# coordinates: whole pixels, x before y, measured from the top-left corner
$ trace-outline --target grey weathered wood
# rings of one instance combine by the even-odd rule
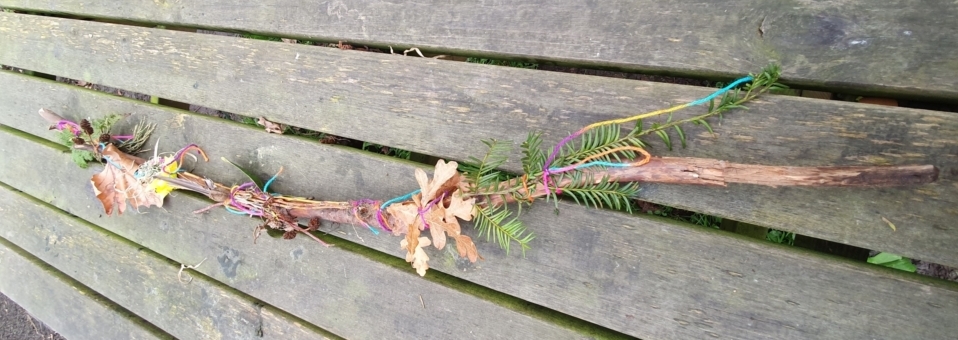
[[[690,1],[506,1],[451,2],[439,1],[394,2],[355,0],[319,2],[304,0],[273,0],[238,6],[232,1],[173,2],[145,0],[108,2],[89,0],[46,1],[2,0],[0,6],[96,17],[255,32],[272,35],[383,46],[417,47],[443,53],[515,58],[683,75],[732,77],[754,71],[772,61],[782,64],[787,81],[806,86],[897,97],[906,96],[958,100],[958,66],[953,56],[958,53],[958,6],[947,0],[923,1],[919,6],[907,1],[800,1],[786,2],[750,0],[716,2]]]
[[[279,122],[460,161],[485,152],[479,140],[492,138],[520,143],[530,131],[544,131],[546,146],[587,124],[687,102],[710,92],[703,88],[498,67],[321,48],[291,44],[11,14],[0,14],[0,63],[71,77],[251,116],[263,116]],[[642,199],[852,245],[958,266],[958,253],[951,248],[958,240],[958,230],[950,226],[958,214],[958,186],[954,181],[958,172],[958,122],[946,113],[779,96],[770,96],[750,104],[751,110],[728,113],[713,136],[700,127],[689,127],[690,149],[669,152],[660,147],[653,152],[660,155],[702,157],[754,164],[808,166],[907,164],[934,164],[942,170],[939,183],[901,189],[771,188],[737,185],[722,189],[650,185],[639,194]],[[506,169],[517,170],[518,150]],[[881,218],[906,227],[893,231]]]
[[[85,285],[177,338],[271,339],[317,339],[326,337],[293,318],[288,318],[271,306],[263,306],[250,297],[216,283],[208,278],[185,271],[180,282],[178,276],[180,265],[112,234],[0,186],[0,204],[6,212],[4,226],[0,231],[4,238],[36,256]],[[40,279],[20,278],[19,284],[30,286]],[[210,267],[215,266],[215,258],[201,264]],[[201,257],[185,265],[194,265],[201,261]],[[65,311],[59,311],[61,317],[69,317]],[[103,335],[102,338],[127,338]]]
[[[69,339],[172,339],[173,337],[120,307],[89,288],[83,286],[62,273],[41,262],[18,253],[0,238],[0,291],[63,336]],[[1,211],[11,212],[14,207],[5,204]],[[0,191],[7,191],[1,187]]]
[[[66,155],[48,147],[31,143],[1,132],[0,150],[11,162],[1,171],[0,180],[107,229],[178,262],[192,265],[205,258],[209,261],[195,270],[335,334],[350,338],[429,337],[516,338],[540,335],[550,338],[575,338],[583,335],[554,324],[421,278],[412,271],[393,267],[335,247],[325,248],[304,237],[296,242],[269,242],[265,240],[253,245],[251,226],[246,219],[218,210],[205,215],[192,214],[210,203],[191,196],[181,195],[165,204],[163,209],[143,214],[129,212],[121,216],[105,217],[88,185],[88,177],[96,170],[78,171]],[[167,264],[164,269],[149,270],[155,280],[165,279],[172,280],[165,295],[152,296],[153,291],[140,288],[147,284],[140,281],[130,282],[131,295],[164,303],[215,303],[221,296],[204,300],[202,290],[187,287],[177,291],[176,275],[179,265]],[[239,317],[222,319],[224,328],[229,321],[239,330],[246,325]],[[129,257],[128,262],[118,268],[142,266]],[[88,261],[99,264],[108,259],[83,256]],[[50,169],[41,174],[33,169]]]
[[[507,256],[492,243],[478,242],[485,260],[473,267],[447,253],[431,252],[433,268],[552,309],[643,338],[680,337],[695,338],[710,334],[741,338],[849,338],[875,336],[908,338],[919,334],[931,338],[946,338],[951,330],[939,327],[954,324],[956,305],[942,304],[954,300],[956,285],[893,272],[859,263],[851,263],[705,230],[677,225],[671,222],[581,208],[562,203],[560,216],[553,216],[551,206],[539,206],[526,212],[524,219],[538,236],[527,257]],[[113,97],[65,85],[25,78],[16,88],[35,88],[36,93],[20,92],[21,97],[44,98],[48,101],[85,108],[79,115],[96,115],[112,112],[133,112],[170,126],[159,126],[165,151],[192,141],[204,146],[214,159],[220,154],[257,170],[262,177],[285,165],[286,170],[274,185],[280,192],[335,200],[356,199],[358,194],[378,199],[400,194],[413,185],[412,166],[399,161],[286,136],[259,133],[253,128]],[[360,259],[343,260],[309,240],[261,240],[257,246],[249,244],[250,228],[257,223],[217,212],[209,217],[178,215],[203,206],[182,196],[169,200],[167,212],[150,208],[143,223],[155,228],[114,226],[118,220],[141,219],[140,215],[97,219],[100,208],[89,193],[68,200],[57,190],[34,183],[30,176],[0,169],[0,180],[17,182],[16,186],[77,215],[94,220],[162,252],[179,253],[192,234],[199,238],[220,240],[219,247],[249,249],[276,266],[298,266],[295,258],[286,251],[323,252],[312,261],[330,261],[348,268],[358,267]],[[359,226],[326,226],[330,232],[393,255],[402,256],[396,237],[373,236]],[[14,159],[42,158],[36,162],[65,163],[62,156],[47,156],[39,146],[9,136],[0,138],[3,153]],[[216,161],[197,165],[195,172],[229,183],[243,181],[242,175],[225,163]],[[69,163],[50,167],[50,175],[61,180],[56,187],[71,187],[87,181],[88,173],[71,169]],[[334,287],[340,279],[335,267],[325,275],[312,276],[309,280]],[[246,290],[249,283],[217,273],[210,274]],[[26,116],[8,121],[45,125]],[[260,277],[274,271],[259,267]],[[226,232],[241,236],[223,240]],[[15,112],[4,107],[0,112]]]

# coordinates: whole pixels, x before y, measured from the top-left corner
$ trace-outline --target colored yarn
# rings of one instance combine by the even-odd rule
[[[381,211],[393,203],[411,199],[413,195],[420,193],[422,189],[418,189],[405,195],[394,198],[387,201],[382,204],[377,211],[377,220],[382,228],[387,231],[392,232],[391,228],[388,227]]]
[[[226,205],[227,209],[231,207],[240,212],[252,216],[261,216],[264,214],[261,212],[257,212],[243,206],[243,205],[236,201],[235,194],[244,189],[250,187],[254,187],[254,182],[248,182],[242,184],[238,186],[235,186],[231,189],[229,197],[229,205]]]
[[[358,210],[361,204],[374,204],[375,202],[371,200],[367,199],[356,200],[350,203],[353,205],[353,213],[356,218],[366,227],[372,232],[376,235],[379,235],[379,231],[374,228],[367,223],[358,215]]]
[[[113,166],[119,169],[123,170],[123,167],[116,163],[111,160],[111,157],[107,156],[103,156],[103,159],[107,161],[108,164]]]
[[[206,161],[208,161],[208,158],[204,151],[195,144],[190,144],[177,151],[174,155],[173,159],[179,162],[179,164],[183,164],[182,160],[184,156],[188,151],[193,150],[197,151],[204,159]]]
[[[429,229],[429,225],[424,216],[426,212],[427,212],[440,201],[445,197],[445,193],[444,193],[433,200],[423,208],[417,210],[419,217],[425,228],[423,229]]]
[[[273,181],[283,172],[283,167],[281,167],[277,173],[273,176],[265,183],[263,188],[262,191],[264,192],[268,192],[268,188]]]
[[[70,132],[76,136],[80,136],[82,130],[80,126],[78,124],[71,121],[66,120],[62,120],[57,122],[55,126],[58,131],[62,131],[65,127],[66,126],[70,127]]]
[[[384,209],[390,205],[395,203],[398,202],[411,199],[413,195],[417,194],[421,192],[421,188],[411,192],[405,195],[394,198],[389,200],[385,202],[380,206],[380,210]]]
[[[677,111],[689,107],[704,104],[746,82],[753,80],[752,76],[747,76],[737,80],[705,97],[699,99],[692,102],[668,108],[625,118],[604,121],[591,124],[564,138],[555,146],[544,164],[543,173],[543,182],[547,191],[549,191],[549,175],[565,172],[576,169],[581,169],[595,166],[628,167],[634,165],[629,163],[615,163],[600,161],[591,162],[582,164],[572,165],[560,168],[555,168],[551,167],[562,147],[573,139],[578,137],[590,130],[597,127],[614,124],[619,124]]]

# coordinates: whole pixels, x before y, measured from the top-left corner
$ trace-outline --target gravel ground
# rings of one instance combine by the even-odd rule
[[[5,340],[65,340],[65,338],[28,313],[13,301],[9,299],[6,295],[0,294],[0,339]]]

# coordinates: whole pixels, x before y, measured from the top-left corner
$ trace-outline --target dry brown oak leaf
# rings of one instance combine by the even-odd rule
[[[266,132],[270,133],[279,134],[283,134],[285,127],[281,124],[279,124],[268,120],[263,117],[259,117],[257,124],[264,126]]]
[[[479,258],[476,246],[469,236],[461,235],[461,228],[456,217],[467,221],[472,219],[475,199],[463,200],[460,188],[461,177],[457,171],[457,162],[438,161],[432,181],[422,169],[416,169],[415,176],[422,192],[414,195],[411,202],[390,205],[387,210],[399,224],[392,230],[396,236],[406,234],[405,239],[401,241],[401,247],[407,250],[407,262],[412,262],[420,275],[424,275],[428,259],[421,248],[433,244],[437,249],[443,249],[447,241],[447,236],[456,240],[456,248],[460,256],[474,262]],[[429,238],[419,237],[421,233],[428,226],[432,241],[424,245],[420,244],[421,240]]]
[[[429,257],[422,248],[430,245],[430,240],[425,237],[419,237],[416,244],[418,244],[413,252],[407,254],[406,261],[412,263],[413,268],[415,268],[420,276],[424,276],[429,267],[428,266]],[[403,239],[400,245],[405,248],[408,244],[407,240]]]
[[[102,204],[107,215],[111,215],[115,209],[120,215],[126,210],[127,200],[134,208],[154,206],[153,205],[161,207],[163,203],[163,196],[147,188],[148,183],[142,183],[134,177],[134,171],[145,161],[140,158],[123,153],[110,143],[102,152],[104,159],[108,160],[104,167],[103,171],[93,176],[91,180],[93,184],[94,192]]]

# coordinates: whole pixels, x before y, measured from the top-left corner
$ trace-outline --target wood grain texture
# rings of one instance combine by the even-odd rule
[[[709,89],[684,86],[448,62],[262,41],[0,13],[0,63],[46,72],[252,116],[264,116],[273,121],[455,160],[482,155],[485,150],[479,140],[495,139],[520,143],[530,131],[543,131],[546,146],[591,122],[631,115],[689,101],[707,94]],[[810,236],[958,267],[958,255],[951,246],[958,241],[958,229],[951,226],[958,213],[958,124],[948,113],[769,95],[749,105],[751,110],[728,113],[712,135],[700,127],[688,126],[689,149],[669,152],[651,138],[655,155],[712,158],[738,163],[802,166],[934,164],[942,171],[938,183],[903,189],[781,188],[775,189],[738,185],[722,189],[684,186],[647,185],[639,196],[646,200]],[[908,227],[893,232],[880,218]],[[505,169],[518,170],[518,149]],[[33,99],[28,96],[13,96],[12,102]],[[70,110],[81,109],[75,104],[62,105]]]
[[[181,263],[194,264],[205,258],[207,262],[195,270],[271,305],[293,314],[317,326],[347,338],[420,338],[429,336],[475,338],[517,338],[538,335],[557,339],[577,338],[583,335],[421,278],[413,272],[398,269],[337,248],[325,248],[303,237],[299,242],[274,242],[253,244],[251,226],[243,219],[219,209],[207,215],[193,215],[193,211],[209,205],[207,201],[180,194],[153,213],[136,214],[131,211],[119,217],[105,217],[92,192],[84,188],[95,169],[79,172],[64,153],[6,135],[0,138],[0,151],[16,162],[1,171],[0,180],[65,210]],[[108,267],[104,263],[112,259],[73,252],[68,254],[96,266],[122,269],[108,274],[120,276],[104,287],[93,287],[100,292],[113,289],[112,285],[126,286],[135,301],[142,300],[149,316],[179,311],[180,304],[215,305],[231,303],[223,293],[193,285],[184,287],[176,281],[177,264],[167,263],[161,268],[148,268],[149,277],[125,276],[127,267],[143,268],[134,247],[131,254],[120,258],[127,262]],[[212,318],[212,325],[236,332],[251,330],[258,317],[254,303],[239,304],[250,311],[194,316],[200,319]],[[211,324],[196,322],[160,326],[178,337],[190,337],[179,330]],[[34,227],[40,216],[25,215],[24,223]],[[39,167],[51,170],[34,176],[24,173]],[[192,333],[215,334],[216,330],[192,329]],[[155,289],[144,289],[154,282],[169,282]],[[152,308],[152,304],[172,304],[167,308]],[[106,273],[95,271],[86,275],[95,277]],[[70,275],[80,275],[79,269],[71,269]],[[423,296],[427,308],[423,308],[418,296]],[[183,312],[204,309],[183,307]],[[37,238],[32,242],[43,242],[44,238]],[[68,244],[95,243],[78,241]]]
[[[851,263],[670,222],[582,208],[562,203],[560,216],[554,215],[550,205],[527,210],[523,218],[538,237],[525,258],[505,255],[493,242],[476,242],[486,260],[474,266],[450,253],[430,251],[433,268],[552,309],[642,338],[698,338],[710,335],[740,338],[850,338],[874,336],[908,338],[920,333],[930,338],[946,338],[949,331],[940,325],[952,325],[956,306],[945,304],[957,293],[955,285],[893,272],[859,263]],[[224,155],[266,177],[285,165],[287,171],[273,184],[278,192],[334,200],[356,199],[358,193],[379,199],[403,194],[413,185],[413,166],[393,159],[291,137],[258,132],[253,128],[109,96],[69,86],[17,76],[0,78],[4,82],[23,79],[14,87],[21,98],[40,98],[62,109],[60,113],[95,116],[115,112],[136,112],[134,119],[145,117],[165,124],[156,133],[163,136],[164,151],[192,141],[204,146],[213,158]],[[218,212],[205,217],[184,214],[205,205],[182,196],[169,200],[166,212],[151,209],[147,215],[102,219],[91,193],[80,194],[34,183],[31,176],[0,170],[0,180],[17,182],[16,186],[83,218],[90,218],[161,252],[179,253],[197,238],[217,243],[209,252],[215,256],[224,248],[237,250],[245,261],[265,261],[282,270],[241,265],[234,279],[219,272],[210,274],[245,291],[257,289],[242,277],[291,276],[299,283],[321,283],[336,293],[342,268],[347,268],[351,279],[363,259],[343,259],[304,237],[292,241],[264,240],[252,246],[250,230],[256,223]],[[86,183],[89,174],[73,169],[62,155],[50,156],[34,144],[9,136],[0,138],[1,152],[16,160],[62,163],[51,167],[49,176],[59,179],[55,188],[71,188]],[[403,256],[396,237],[373,236],[359,226],[327,225],[323,230],[395,256]],[[227,183],[244,181],[243,175],[224,162],[199,163],[194,171]],[[309,259],[313,267],[332,262],[331,268],[300,275],[286,268],[301,268],[293,252],[298,249],[307,255],[320,254]],[[27,116],[0,119],[47,134],[44,123]],[[131,218],[154,228],[134,228],[116,224]],[[1,107],[0,112],[18,112],[22,109]],[[243,143],[234,143],[236,136],[242,136]],[[90,111],[72,111],[79,106]]]
[[[140,316],[171,335],[181,339],[201,337],[212,339],[320,339],[325,337],[293,320],[281,316],[275,308],[262,305],[250,297],[219,285],[209,279],[188,271],[184,272],[180,283],[178,276],[180,265],[114,235],[4,188],[0,187],[0,203],[9,214],[5,215],[5,225],[1,231],[3,237],[69,275],[85,285]],[[215,266],[215,262],[211,259],[202,264],[209,267]],[[19,283],[34,282],[33,278],[24,278]],[[194,265],[203,259],[197,259],[186,265]],[[62,318],[68,314],[60,311]],[[102,338],[126,338],[106,336]]]
[[[49,2],[2,0],[0,6],[85,16],[255,32],[269,35],[407,48],[413,46],[442,53],[504,57],[692,76],[731,77],[757,70],[772,61],[782,64],[785,79],[797,85],[895,97],[919,97],[958,101],[958,62],[953,57],[958,51],[958,7],[948,0],[923,1],[919,7],[907,1],[777,1],[745,0],[720,2],[688,0],[678,1],[506,1],[450,2],[435,0],[400,2],[357,0],[338,0],[319,3],[305,0],[276,0],[239,5],[227,0],[184,2],[142,0],[119,2],[80,0]]]
[[[592,171],[595,178],[608,177],[611,181],[624,182],[645,182],[726,186],[733,183],[761,185],[775,187],[792,186],[831,187],[907,187],[933,183],[938,180],[939,170],[932,165],[886,166],[807,167],[773,166],[731,163],[713,159],[662,157],[651,159],[649,163],[639,167],[635,167]]]
[[[94,291],[81,285],[62,273],[41,262],[18,253],[0,238],[0,292],[8,296],[31,314],[68,339],[173,339],[173,337],[138,317],[124,310]],[[4,204],[2,211],[11,211],[16,207]],[[0,191],[7,191],[1,187]]]

